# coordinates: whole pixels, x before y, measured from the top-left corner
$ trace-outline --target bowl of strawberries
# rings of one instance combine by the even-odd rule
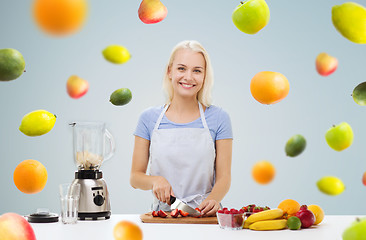
[[[218,219],[218,221],[220,228],[234,230],[238,230],[243,229],[245,214],[244,209],[236,210],[238,209],[231,208],[233,209],[224,208],[219,210],[216,214]]]

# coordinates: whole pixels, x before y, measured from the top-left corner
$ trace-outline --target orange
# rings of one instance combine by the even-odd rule
[[[256,162],[252,168],[252,176],[255,181],[260,184],[267,184],[272,181],[275,175],[275,169],[273,165],[268,161],[262,160],[264,161],[258,161],[257,164]]]
[[[316,219],[314,224],[316,225],[322,222],[324,218],[324,212],[322,208],[320,206],[316,205],[309,205],[308,207],[308,211],[309,209],[314,214]]]
[[[141,240],[143,239],[143,235],[142,231],[138,225],[132,222],[124,220],[123,220],[119,222],[114,226],[113,234],[115,240]]]
[[[296,214],[300,209],[300,204],[296,201],[291,199],[287,199],[285,200],[284,200],[279,204],[277,208],[282,209],[284,211],[284,215],[287,219]]]
[[[267,71],[263,71],[256,74],[252,79],[250,85],[250,90],[253,97],[259,102],[263,104],[274,104],[280,101],[286,97],[289,92],[289,83],[286,77],[280,73],[276,72]]]
[[[29,159],[24,161],[17,165],[13,174],[13,179],[16,186],[21,192],[28,194],[33,194],[42,191],[46,184],[48,176],[46,168],[38,161]]]
[[[87,4],[87,0],[34,0],[33,11],[33,15],[37,24],[38,24],[40,28],[49,34],[56,35],[65,35],[73,33],[81,28],[86,18],[88,5]]]

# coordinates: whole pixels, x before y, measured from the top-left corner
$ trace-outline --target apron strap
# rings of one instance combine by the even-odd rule
[[[201,119],[202,123],[204,127],[204,128],[208,129],[208,126],[206,121],[205,116],[203,109],[203,108],[200,102],[197,103],[199,103],[199,107]]]
[[[170,104],[171,103],[167,104],[166,104],[165,108],[164,108],[159,117],[155,125],[154,130],[157,130],[164,115]]]

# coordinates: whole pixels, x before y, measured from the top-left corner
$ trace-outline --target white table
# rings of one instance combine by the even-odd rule
[[[277,239],[286,240],[341,240],[343,231],[358,217],[362,216],[336,215],[327,215],[321,224],[307,229],[296,230],[262,231],[254,231],[246,229],[240,230],[226,230],[222,229],[217,225],[195,224],[162,224],[142,223],[138,214],[134,215],[117,214],[111,216],[110,220],[88,221],[78,221],[78,223],[73,225],[65,225],[60,222],[56,223],[31,223],[36,235],[37,240],[64,240],[68,239],[109,240],[113,240],[113,228],[120,220],[128,220],[134,222],[140,226],[143,232],[144,240],[154,239],[159,240],[180,240],[197,239],[224,240],[238,239],[242,240],[246,239],[257,240]]]

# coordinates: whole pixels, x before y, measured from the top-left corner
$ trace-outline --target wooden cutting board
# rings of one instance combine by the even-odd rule
[[[186,216],[188,217],[183,217],[180,215],[176,218],[171,217],[169,213],[167,217],[165,218],[157,217],[153,217],[151,212],[143,214],[139,216],[141,217],[140,218],[143,223],[160,223],[181,224],[218,224],[217,218],[216,216],[210,217],[202,217],[198,218],[192,217]]]

